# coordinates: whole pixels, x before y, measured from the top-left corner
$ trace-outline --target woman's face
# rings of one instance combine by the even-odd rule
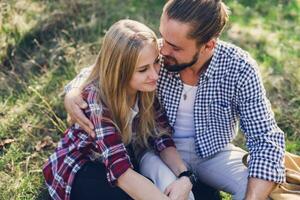
[[[132,94],[136,94],[137,91],[148,92],[154,91],[156,89],[158,77],[159,70],[160,68],[158,56],[159,56],[159,53],[155,43],[147,43],[141,51],[137,61],[137,64],[135,68],[135,71],[130,81],[129,85],[129,89]]]

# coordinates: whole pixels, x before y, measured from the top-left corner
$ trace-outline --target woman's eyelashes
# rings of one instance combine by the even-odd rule
[[[145,72],[146,72],[149,67],[149,65],[145,65],[147,66],[140,67],[138,71],[138,72],[142,72],[140,73]]]
[[[148,65],[147,65],[140,67],[139,66],[138,72],[142,72],[140,73],[145,72],[150,68],[150,67],[149,63]],[[159,64],[160,60],[160,56],[158,56],[155,60],[153,64],[155,64],[153,65]]]

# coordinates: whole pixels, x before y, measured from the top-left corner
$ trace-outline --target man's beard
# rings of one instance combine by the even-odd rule
[[[193,65],[197,62],[199,57],[199,53],[196,53],[193,57],[192,61],[191,61],[187,63],[184,63],[178,64],[176,59],[175,61],[175,58],[167,56],[166,56],[163,58],[167,60],[169,59],[174,60],[176,64],[170,65],[165,62],[164,63],[164,67],[170,72],[179,72],[187,68],[187,67],[191,67]]]

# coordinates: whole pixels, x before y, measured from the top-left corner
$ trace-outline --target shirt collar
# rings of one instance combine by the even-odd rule
[[[210,63],[208,67],[204,73],[204,76],[208,79],[210,79],[213,75],[215,71],[216,71],[218,66],[217,63],[218,58],[219,58],[221,46],[219,42],[220,41],[218,41],[212,57]]]

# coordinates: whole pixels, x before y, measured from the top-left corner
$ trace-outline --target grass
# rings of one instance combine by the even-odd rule
[[[0,199],[45,199],[45,189],[41,172],[42,164],[54,149],[53,145],[47,145],[38,152],[36,145],[47,136],[51,137],[53,142],[57,142],[66,126],[66,116],[63,106],[63,86],[83,67],[91,65],[100,47],[102,37],[109,26],[118,19],[129,18],[144,22],[157,31],[161,11],[164,1],[154,0],[126,0],[122,1],[112,0],[74,0],[70,1],[64,0],[55,1],[47,0],[1,0],[0,5],[0,140],[15,139],[11,144],[7,144],[0,151]],[[300,59],[300,37],[299,33],[300,29],[300,3],[296,0],[245,1],[227,0],[226,2],[232,10],[231,21],[222,38],[238,45],[250,52],[260,65],[267,94],[271,102],[278,124],[285,131],[287,138],[287,150],[295,153],[300,154],[300,82],[300,71],[299,67]],[[235,143],[243,147],[243,139],[239,136]],[[224,199],[230,199],[229,195],[222,193]]]

